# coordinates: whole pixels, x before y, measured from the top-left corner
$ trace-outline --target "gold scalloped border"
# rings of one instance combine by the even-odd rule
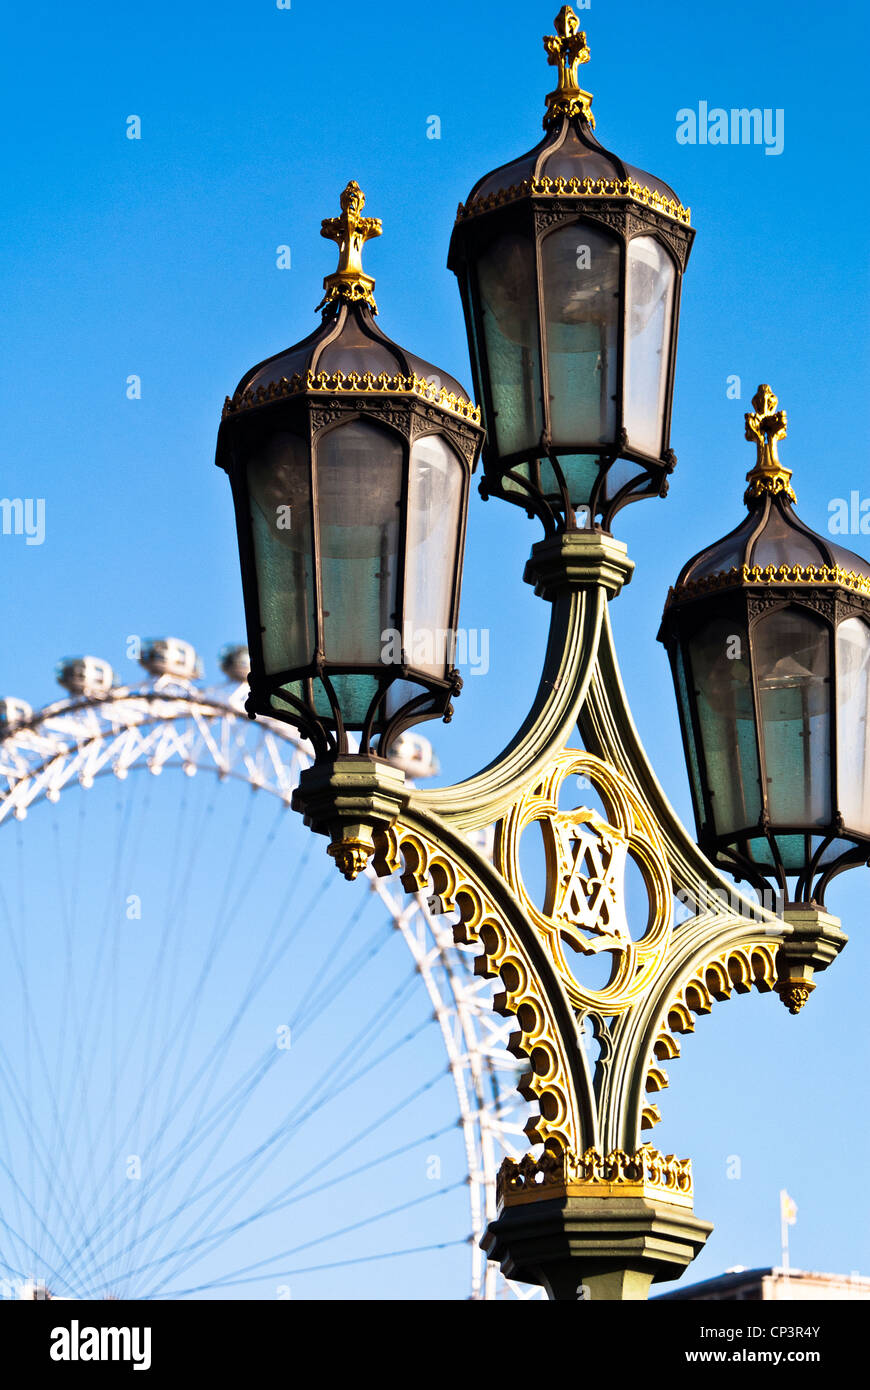
[[[681,585],[671,588],[668,595],[667,604],[740,584],[786,584],[803,583],[817,585],[832,585],[850,589],[870,597],[870,577],[851,571],[846,571],[840,567],[771,565],[764,567],[743,565]]]
[[[406,395],[423,399],[477,426],[481,426],[481,408],[457,394],[437,387],[431,382],[413,374],[409,376],[365,373],[314,373],[310,371],[303,376],[297,373],[290,378],[283,377],[279,380],[226,398],[222,413],[222,420],[231,414],[279,399],[303,393],[347,394]]]
[[[563,1043],[545,993],[520,941],[487,895],[483,893],[462,866],[418,832],[397,825],[375,837],[374,869],[382,877],[401,869],[400,880],[406,892],[438,895],[440,913],[459,912],[459,921],[452,927],[457,944],[482,946],[482,952],[474,960],[474,974],[489,978],[500,978],[504,990],[496,995],[493,1008],[500,1016],[514,1016],[519,1026],[509,1039],[508,1050],[516,1057],[528,1057],[530,1068],[517,1085],[524,1099],[538,1103],[540,1114],[529,1119],[524,1130],[531,1143],[541,1143],[553,1150],[577,1150],[581,1140],[581,1127]]]
[[[742,946],[728,948],[699,966],[675,992],[662,1012],[664,1021],[653,1046],[653,1055],[645,1075],[645,1089],[647,1093],[658,1093],[669,1086],[669,1077],[659,1063],[680,1057],[680,1045],[675,1035],[694,1031],[695,1017],[710,1013],[714,1003],[729,999],[733,990],[740,994],[749,993],[754,986],[761,993],[774,991],[777,981],[776,959],[779,943],[757,941]],[[641,1130],[651,1129],[661,1118],[658,1106],[651,1102],[643,1107]]]
[[[547,1150],[537,1160],[528,1154],[518,1161],[508,1157],[503,1160],[497,1176],[497,1204],[499,1208],[541,1200],[578,1196],[597,1198],[605,1196],[659,1199],[691,1209],[693,1205],[693,1181],[691,1160],[663,1154],[647,1143],[632,1155],[618,1148],[605,1154],[595,1148],[588,1148],[582,1155],[569,1151],[554,1153]]]
[[[559,197],[618,198],[631,200],[645,205],[685,225],[691,225],[691,209],[682,206],[676,198],[668,199],[658,192],[633,180],[584,179],[559,177],[554,179],[545,176],[541,179],[527,179],[518,184],[459,205],[456,220],[463,220],[525,197]]]

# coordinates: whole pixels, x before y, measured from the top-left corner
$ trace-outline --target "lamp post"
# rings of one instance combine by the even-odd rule
[[[664,493],[674,463],[669,436],[680,283],[692,240],[689,216],[668,186],[608,153],[592,134],[591,98],[576,82],[589,47],[567,5],[544,46],[560,77],[547,102],[544,140],[528,155],[480,181],[459,213],[449,256],[460,282],[485,430],[483,493],[521,505],[544,524],[523,576],[550,607],[550,634],[537,697],[516,736],[492,764],[455,786],[418,791],[387,760],[391,738],[418,717],[447,716],[458,686],[447,656],[420,658],[426,624],[455,621],[467,485],[481,442],[480,418],[458,385],[430,387],[427,368],[379,334],[359,249],[381,226],[361,217],[363,197],[354,184],[342,196],[342,218],[323,226],[341,245],[340,269],[327,279],[323,326],[297,347],[247,374],[225,410],[217,456],[233,480],[252,665],[249,712],[295,721],[313,742],[317,762],[302,777],[293,802],[351,880],[368,860],[453,919],[457,941],[478,947],[477,971],[501,981],[494,1008],[517,1021],[510,1049],[529,1064],[518,1085],[534,1108],[526,1157],[503,1164],[483,1246],[509,1277],[541,1285],[556,1299],[646,1299],[651,1282],[677,1277],[702,1247],[712,1227],[694,1215],[691,1165],[643,1141],[660,1118],[657,1100],[694,1018],[734,992],[776,991],[794,1013],[847,939],[812,884],[868,857],[866,774],[831,772],[849,736],[867,753],[867,566],[814,538],[788,507],[789,479],[775,452],[786,423],[764,387],[746,424],[759,445],[747,524],[686,568],[669,602],[661,634],[673,656],[701,848],[671,809],[639,740],[622,686],[607,611],[634,569],[610,525],[626,503]],[[733,887],[724,868],[760,884],[796,873],[799,887],[780,912]],[[546,853],[546,893],[537,899],[522,880],[521,841],[540,832]],[[625,880],[633,864],[647,893],[644,911],[629,911]],[[767,547],[787,572],[755,574],[757,545]],[[475,846],[469,832],[496,825],[492,860]],[[590,982],[583,967],[594,956],[610,960],[606,984]],[[403,628],[399,663],[387,654],[384,634]],[[723,667],[722,641],[745,639],[732,667]],[[278,514],[288,506],[302,529],[282,537]],[[590,1065],[581,1038],[592,1034],[599,1057]],[[578,777],[597,795],[566,796]],[[771,617],[759,619],[751,604],[771,602]],[[675,897],[690,909],[676,920]]]

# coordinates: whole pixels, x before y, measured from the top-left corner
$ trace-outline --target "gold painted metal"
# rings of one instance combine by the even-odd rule
[[[347,881],[354,881],[365,868],[372,851],[372,845],[357,837],[349,836],[339,839],[333,840],[327,848],[327,854],[334,859],[339,870]]]
[[[782,584],[792,585],[803,584],[813,587],[820,585],[833,585],[870,595],[870,579],[867,575],[845,570],[838,566],[770,566],[763,567],[742,565],[670,589],[667,602],[694,597],[708,592],[736,585],[749,584],[767,585]]]
[[[318,308],[338,299],[348,302],[365,302],[377,313],[373,292],[375,280],[363,272],[361,257],[362,249],[367,241],[382,234],[382,223],[380,219],[361,216],[365,203],[365,196],[357,183],[351,180],[340,197],[341,216],[322,221],[321,235],[337,243],[340,253],[339,268],[324,279],[325,295]]]
[[[595,1148],[589,1148],[582,1155],[568,1151],[556,1153],[547,1150],[536,1160],[529,1154],[518,1162],[510,1158],[503,1160],[497,1179],[497,1202],[499,1209],[536,1201],[575,1197],[634,1197],[661,1201],[691,1209],[693,1205],[693,1184],[691,1160],[681,1160],[672,1155],[664,1156],[648,1143],[633,1154],[617,1149],[605,1154]]]
[[[585,33],[579,27],[579,20],[571,7],[566,5],[561,9],[554,22],[558,34],[544,37],[543,41],[550,65],[559,67],[558,88],[547,96],[547,112],[543,122],[546,129],[555,118],[581,116],[595,129],[595,120],[591,110],[592,95],[579,87],[577,80],[577,67],[590,61],[590,54]]]
[[[515,1016],[518,1026],[507,1047],[515,1057],[528,1057],[531,1067],[517,1085],[524,1099],[537,1101],[540,1113],[530,1118],[524,1131],[532,1144],[541,1143],[556,1151],[580,1147],[583,1129],[564,1040],[545,981],[514,926],[456,854],[452,855],[418,831],[411,831],[398,822],[386,832],[375,836],[374,870],[382,877],[401,869],[400,881],[407,892],[435,894],[435,911],[459,914],[453,930],[456,943],[483,947],[475,963],[475,974],[500,979],[504,990],[495,997],[493,1008],[502,1016]]]
[[[561,975],[568,996],[575,1008],[595,1008],[609,1014],[622,1013],[644,994],[667,955],[673,915],[673,893],[666,855],[657,825],[630,783],[612,766],[588,753],[567,749],[554,757],[544,777],[528,788],[497,828],[494,862],[537,929]],[[543,907],[534,903],[527,892],[520,866],[520,844],[524,833],[536,822],[541,826],[546,856],[546,895]],[[640,870],[651,903],[644,933],[635,941],[628,928],[625,903],[625,874],[630,854]],[[585,956],[609,951],[613,958],[613,976],[604,990],[589,990],[579,984],[566,959],[564,945]],[[559,792],[568,778],[579,778],[598,789],[609,819],[582,804],[572,811],[559,812]]]
[[[534,178],[459,205],[457,213],[457,221],[480,214],[502,205],[527,197],[570,197],[626,199],[644,204],[663,214],[687,225],[691,225],[691,209],[682,206],[676,198],[667,198],[658,191],[631,179],[552,178],[546,176],[540,179]]]
[[[747,994],[755,987],[760,993],[779,992],[792,1013],[798,1012],[784,996],[777,975],[777,942],[759,940],[721,950],[696,968],[676,986],[661,1012],[661,1020],[644,1083],[646,1092],[659,1092],[669,1086],[669,1076],[660,1065],[662,1061],[678,1059],[681,1051],[677,1035],[695,1031],[695,1016],[709,1015],[715,1002],[727,1001],[733,992]],[[646,1121],[642,1127],[648,1130],[661,1119],[657,1106],[648,1106],[643,1110]],[[807,985],[804,980],[795,989]]]
[[[290,379],[283,377],[278,381],[226,398],[223,410],[223,416],[262,405],[276,399],[301,393],[322,392],[329,395],[344,394],[382,394],[415,396],[435,404],[460,418],[479,425],[481,421],[481,409],[463,397],[416,376],[363,373],[317,373],[308,371],[305,375],[295,374]]]
[[[787,412],[778,410],[778,400],[769,385],[762,384],[753,398],[754,413],[745,414],[746,429],[745,436],[747,440],[756,444],[757,452],[756,465],[747,476],[748,487],[745,496],[746,503],[765,494],[776,495],[785,494],[792,502],[796,502],[796,496],[791,484],[792,472],[784,466],[778,456],[778,441],[787,436]]]

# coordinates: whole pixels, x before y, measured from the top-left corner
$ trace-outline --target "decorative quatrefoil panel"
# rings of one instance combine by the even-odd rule
[[[616,770],[592,754],[565,749],[540,781],[529,787],[498,827],[494,860],[539,931],[562,976],[573,1005],[612,1014],[626,1010],[643,994],[667,954],[673,917],[673,893],[664,847],[655,821],[630,783]],[[523,835],[535,822],[540,826],[545,850],[546,886],[543,904],[532,902],[520,868],[520,845]],[[610,951],[614,964],[605,988],[590,990],[578,980],[565,955],[565,946],[583,957]],[[571,777],[596,789],[607,818],[591,806],[580,805],[569,811],[559,809],[562,786]],[[639,867],[649,907],[643,920],[629,921],[627,913],[626,876],[630,858]]]

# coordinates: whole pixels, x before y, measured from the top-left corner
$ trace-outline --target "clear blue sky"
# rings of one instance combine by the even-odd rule
[[[82,650],[109,658],[127,680],[126,637],[171,633],[194,641],[214,674],[217,648],[244,633],[228,484],[212,462],[221,403],[247,367],[309,333],[334,250],[318,234],[350,177],[360,182],[385,234],[366,251],[385,331],[470,384],[458,291],[444,264],[455,209],[478,176],[535,144],[551,75],[541,46],[557,4],[444,2],[430,15],[389,4],[197,3],[19,10],[7,19],[3,82],[3,393],[0,496],[46,499],[45,544],[0,536],[5,615],[0,691],[40,704],[53,697],[52,668],[59,655]],[[584,72],[604,144],[674,185],[699,231],[685,281],[672,442],[680,461],[668,500],[640,503],[617,518],[638,572],[612,613],[635,715],[664,785],[685,817],[691,814],[669,672],[655,635],[665,595],[684,558],[737,523],[751,450],[743,440],[743,413],[759,381],[771,383],[790,419],[782,456],[794,472],[801,517],[823,530],[832,498],[867,494],[868,271],[863,200],[867,10],[850,0],[827,12],[803,2],[716,7],[596,0],[582,15],[593,57]],[[696,1161],[696,1210],[718,1229],[692,1274],[777,1262],[779,1189],[786,1186],[800,1207],[791,1258],[803,1268],[870,1272],[870,1238],[861,1178],[866,1144],[867,871],[838,880],[829,897],[852,940],[798,1019],[756,994],[713,1011],[673,1066],[656,1143]],[[472,496],[461,622],[490,630],[490,673],[468,679],[452,725],[433,732],[446,777],[459,777],[494,754],[521,720],[537,681],[547,613],[520,578],[536,529],[519,511]],[[676,143],[677,111],[699,104],[783,109],[785,150]],[[726,377],[742,377],[742,400],[726,399]],[[726,1180],[727,1157],[742,1156],[742,1179]],[[292,269],[276,269],[276,247],[291,246]],[[142,400],[125,399],[129,375],[141,377]],[[128,115],[141,117],[142,140],[126,139]],[[426,139],[429,116],[441,117],[441,140]]]

